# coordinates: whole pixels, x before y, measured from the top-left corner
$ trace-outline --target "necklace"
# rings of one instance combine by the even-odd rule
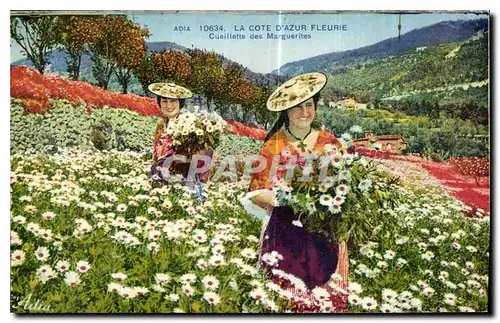
[[[305,152],[305,148],[306,146],[304,142],[305,139],[311,134],[312,130],[312,128],[310,128],[309,132],[301,139],[297,137],[291,132],[289,127],[286,127],[287,130],[293,138],[300,141],[299,145],[298,143],[298,148],[300,148],[302,152]]]

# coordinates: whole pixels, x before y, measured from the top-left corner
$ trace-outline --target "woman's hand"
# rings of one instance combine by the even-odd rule
[[[250,200],[255,204],[264,209],[268,211],[272,211],[275,206],[277,206],[276,198],[275,194],[273,190],[269,190],[267,191],[262,193],[258,195],[251,198]]]

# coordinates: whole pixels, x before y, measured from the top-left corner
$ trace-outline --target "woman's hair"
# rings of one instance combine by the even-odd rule
[[[185,99],[178,99],[179,101],[180,110],[181,109],[184,107],[185,103]],[[161,108],[161,98],[162,98],[161,96],[157,96],[157,103],[160,108]],[[163,98],[165,98],[164,96]]]
[[[264,142],[266,142],[277,132],[281,129],[284,124],[286,128],[287,127],[289,126],[288,109],[281,111],[281,112],[278,119],[274,124],[273,126],[269,131],[264,140]],[[314,103],[315,109],[316,111],[317,107],[317,104],[319,100],[320,96],[319,92],[312,97]]]

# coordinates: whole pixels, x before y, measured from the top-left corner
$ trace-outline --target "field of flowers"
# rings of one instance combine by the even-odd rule
[[[291,312],[291,302],[296,296],[263,279],[257,260],[261,222],[245,212],[240,201],[248,188],[248,181],[213,183],[208,185],[209,199],[202,205],[180,185],[152,188],[149,179],[151,139],[159,112],[154,99],[105,91],[86,83],[71,81],[56,76],[43,76],[31,68],[14,66],[11,70],[11,278],[11,311],[16,313],[37,312],[72,313],[236,313]],[[417,157],[369,156],[379,161],[378,169],[402,178],[400,189],[405,199],[394,209],[380,209],[381,220],[361,245],[351,245],[349,252],[350,261],[349,308],[350,312],[484,312],[489,310],[489,217],[464,217],[464,212],[472,212],[468,204],[479,195],[469,194],[474,188],[481,196],[475,205],[489,200],[489,186],[477,186],[472,179],[443,163],[422,163]],[[223,136],[214,156],[217,164],[223,156],[237,153],[239,167],[246,156],[258,152],[265,133],[253,125],[227,120],[229,134]],[[325,290],[318,288],[312,291],[320,307],[326,312],[331,305],[324,297]],[[273,253],[264,260],[274,264],[280,258]],[[277,272],[297,286],[301,281]],[[101,143],[105,149],[95,150],[96,143]]]
[[[246,213],[239,201],[248,187],[248,182],[209,184],[209,198],[203,205],[191,198],[181,185],[151,189],[148,174],[150,160],[141,154],[113,151],[109,152],[66,150],[56,155],[39,157],[16,155],[11,156],[11,312],[33,312],[82,313],[121,313],[290,312],[289,302],[293,295],[264,280],[257,266],[257,251],[261,222]],[[401,188],[406,198],[396,209],[380,209],[384,216],[367,241],[350,249],[350,269],[349,300],[351,312],[465,312],[470,311],[483,312],[488,310],[489,270],[489,217],[475,219],[463,217],[464,204],[431,186],[415,188],[406,186]],[[20,304],[28,295],[46,305],[43,310]],[[317,288],[314,293],[320,300],[322,290]],[[328,302],[324,302],[321,308],[328,308]]]
[[[95,114],[95,110],[111,110],[120,113],[125,109],[140,116],[154,117],[160,117],[161,113],[155,99],[132,94],[123,94],[106,90],[82,81],[74,81],[58,76],[50,76],[42,75],[33,68],[25,66],[16,66],[11,68],[10,87],[11,98],[19,102],[25,113],[34,114],[44,114],[62,103],[77,108],[84,107],[89,115]],[[229,133],[261,140],[265,137],[265,131],[252,124],[246,124],[231,120],[227,120]]]
[[[386,170],[400,177],[406,178],[415,185],[428,185],[435,186],[437,180],[438,186],[447,192],[452,196],[462,201],[468,206],[467,213],[472,216],[478,216],[480,217],[489,215],[490,209],[490,163],[488,159],[484,158],[471,157],[467,158],[453,158],[448,162],[437,162],[425,160],[420,157],[388,153],[374,150],[356,149],[359,154],[375,159],[385,165]]]

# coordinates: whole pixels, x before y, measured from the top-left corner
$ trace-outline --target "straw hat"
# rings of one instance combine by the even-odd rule
[[[191,91],[181,86],[177,85],[173,83],[153,83],[148,86],[149,91],[156,95],[163,97],[179,99],[186,99],[192,97],[193,95]]]
[[[327,79],[326,74],[316,72],[299,75],[288,80],[276,89],[269,98],[266,105],[268,110],[277,112],[289,109],[307,100],[312,97],[322,89],[326,85]]]

